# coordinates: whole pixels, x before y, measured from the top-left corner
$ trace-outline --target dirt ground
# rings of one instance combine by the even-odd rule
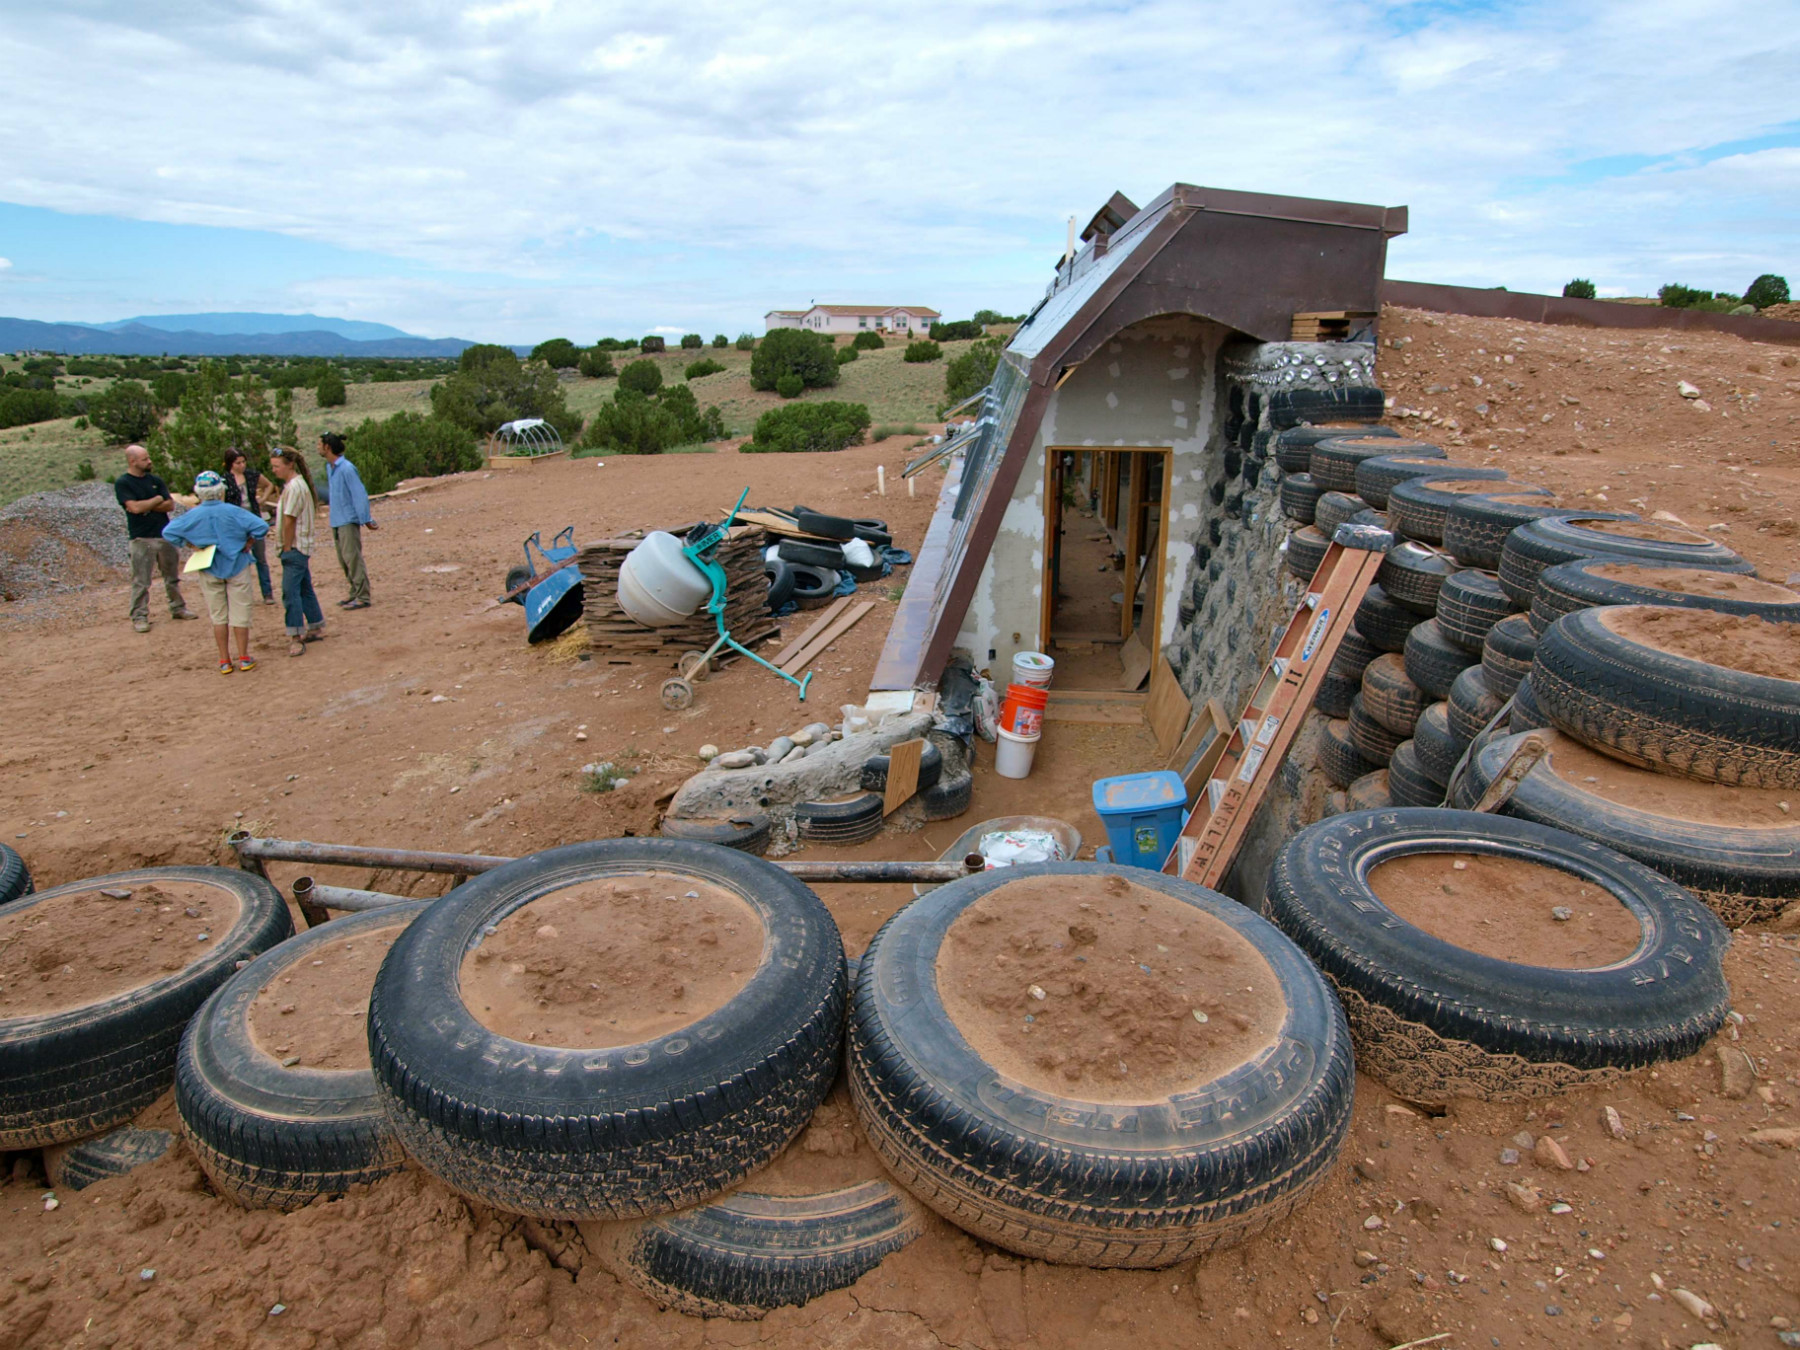
[[[1776,1347],[1786,1317],[1800,1324],[1800,1049],[1800,946],[1791,934],[1746,931],[1726,962],[1741,1020],[1697,1058],[1570,1097],[1516,1107],[1468,1103],[1432,1118],[1362,1078],[1345,1160],[1296,1216],[1236,1249],[1165,1272],[1097,1272],[1016,1260],[931,1219],[926,1235],[850,1289],[746,1325],[662,1313],[588,1261],[574,1229],[519,1220],[471,1205],[416,1171],[290,1216],[244,1213],[210,1193],[185,1148],[137,1174],[47,1202],[35,1155],[16,1155],[0,1198],[0,1347],[194,1344],[310,1346],[488,1345],[1111,1346],[1487,1347]],[[278,610],[256,610],[258,672],[221,679],[204,625],[171,624],[153,595],[153,632],[133,634],[118,580],[51,601],[0,606],[0,658],[9,679],[0,760],[0,834],[49,886],[135,865],[219,860],[226,831],[500,853],[654,828],[658,800],[691,771],[697,746],[765,741],[861,697],[894,605],[880,585],[863,588],[877,608],[826,655],[804,708],[773,678],[740,667],[703,685],[687,713],[661,710],[658,668],[558,661],[525,646],[518,608],[483,609],[526,534],[576,522],[578,538],[695,519],[755,483],[754,501],[889,519],[899,545],[917,548],[936,490],[930,474],[911,500],[896,486],[910,437],[829,456],[616,458],[446,481],[377,506],[383,530],[365,539],[376,607],[341,615],[342,580],[328,555],[316,567],[330,635],[298,660],[280,654]],[[1666,510],[1742,551],[1775,581],[1800,568],[1800,350],[1707,335],[1612,333],[1390,311],[1383,322],[1382,379],[1404,427],[1466,461],[1504,463],[1517,478],[1643,513]],[[998,780],[983,745],[970,814],[848,850],[855,857],[935,857],[972,821],[1022,810],[1062,816],[1102,843],[1088,795],[1093,777],[1151,765],[1155,748],[1144,729],[1050,723],[1030,780]],[[828,1161],[842,1174],[874,1174],[839,1091],[769,1180]],[[822,887],[852,953],[911,895],[908,887]],[[615,794],[583,794],[579,766],[609,759],[636,772]],[[435,883],[338,869],[324,880],[430,893]],[[876,464],[887,465],[889,496],[874,497]]]

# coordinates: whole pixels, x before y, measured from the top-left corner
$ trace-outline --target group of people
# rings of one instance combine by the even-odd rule
[[[221,472],[205,471],[196,477],[192,497],[177,497],[153,470],[150,451],[135,443],[126,450],[127,471],[115,481],[115,496],[127,514],[132,584],[130,614],[136,632],[149,632],[149,586],[160,569],[172,619],[196,619],[181,594],[178,544],[194,550],[185,570],[196,574],[213,627],[221,675],[255,670],[248,643],[253,603],[252,568],[265,606],[275,604],[266,539],[273,532],[277,548],[289,656],[303,656],[307,644],[324,636],[325,617],[311,578],[317,496],[307,460],[298,449],[279,447],[270,455],[270,472],[280,487],[270,484],[236,447],[226,452]],[[326,503],[337,555],[350,591],[338,606],[346,611],[371,607],[370,588],[362,551],[361,530],[379,528],[371,515],[368,494],[339,434],[326,432],[318,441],[326,466]],[[178,500],[189,508],[173,516]]]

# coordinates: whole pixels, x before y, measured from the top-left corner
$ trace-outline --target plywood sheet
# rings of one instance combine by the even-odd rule
[[[1122,675],[1118,689],[1124,691],[1135,691],[1141,687],[1145,677],[1150,671],[1152,661],[1150,651],[1134,632],[1120,647]]]
[[[925,745],[924,739],[920,738],[894,744],[888,751],[889,764],[887,772],[883,808],[884,816],[890,814],[913,796],[916,791],[922,752]]]
[[[1147,720],[1157,740],[1159,752],[1166,757],[1173,753],[1183,738],[1192,712],[1191,705],[1167,660],[1157,660],[1151,679],[1146,714]]]

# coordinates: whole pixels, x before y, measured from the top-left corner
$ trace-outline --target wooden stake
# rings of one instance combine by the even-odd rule
[[[907,478],[907,484],[908,494],[909,498],[916,496],[915,487],[915,480],[911,478]]]
[[[885,496],[885,465],[877,465],[878,487],[878,495]]]

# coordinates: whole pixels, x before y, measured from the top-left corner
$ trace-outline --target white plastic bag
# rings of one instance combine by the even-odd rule
[[[993,683],[984,676],[977,676],[977,690],[973,701],[972,710],[976,732],[983,740],[993,743],[997,741],[997,730],[1001,699]]]
[[[841,549],[847,562],[857,567],[872,567],[876,561],[872,548],[866,541],[858,538],[842,542]]]

